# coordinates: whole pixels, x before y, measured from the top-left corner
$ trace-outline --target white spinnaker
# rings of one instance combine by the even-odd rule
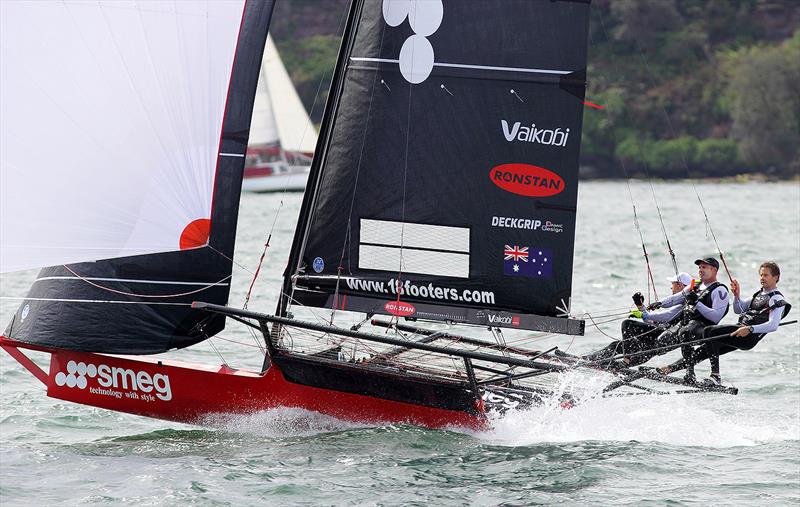
[[[0,239],[0,272],[150,253],[179,250],[182,230],[192,221],[210,217],[215,169],[228,88],[245,0],[155,2],[130,0],[49,2],[35,1],[0,2]]]
[[[317,133],[309,117],[283,64],[272,38],[268,36],[261,67],[253,113],[249,145],[255,146],[280,143],[284,150],[314,153],[317,140]]]

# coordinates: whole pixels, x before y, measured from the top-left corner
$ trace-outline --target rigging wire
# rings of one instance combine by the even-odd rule
[[[688,161],[686,157],[685,153],[681,153],[680,158],[688,179],[697,198],[704,216],[706,227],[711,236],[729,279],[732,283],[733,279],[725,260],[724,255],[712,227],[708,214],[698,190],[691,178]],[[663,104],[659,107],[664,116],[672,138],[677,140],[677,135],[671,119]],[[637,47],[639,56],[648,73],[651,73],[650,65],[644,53],[641,48]],[[610,41],[601,10],[598,9],[602,28],[607,40]]]
[[[656,195],[649,172],[645,164],[645,170],[651,192],[657,212],[662,232],[664,236],[665,244],[668,250],[676,278],[679,273],[676,257],[670,242],[665,225],[660,207]]]
[[[222,252],[215,248],[209,243],[205,246],[215,252],[222,257],[230,262],[237,267],[248,273],[253,274],[253,271],[247,267],[237,262],[231,257]]]
[[[648,298],[649,300],[650,289],[651,285],[655,299],[658,300],[656,288],[653,276],[648,253],[642,231],[641,230],[635,203],[631,189],[629,180],[626,180],[627,188],[631,201],[633,212],[633,217],[635,228],[639,235],[646,265],[646,269],[648,284]],[[624,163],[622,165],[624,169]]]
[[[337,276],[334,294],[334,304],[331,313],[330,321],[332,325],[338,301],[341,277],[342,272],[344,268],[344,257],[351,240],[352,217],[358,186],[360,171],[364,155],[364,151],[368,129],[367,127],[371,113],[374,100],[377,80],[379,73],[379,68],[376,67],[365,121],[358,161],[356,168],[355,180],[348,214],[347,227],[344,235],[339,265],[337,268]],[[385,38],[386,28],[385,25],[382,30],[378,53],[381,53]]]
[[[247,292],[244,304],[242,309],[247,309],[248,304],[251,297],[252,290],[257,279],[273,234],[277,220],[284,206],[284,200],[288,190],[289,180],[287,179],[284,185],[281,195],[278,208],[275,213],[272,224],[259,261]],[[308,117],[312,116],[317,106],[323,83],[328,73],[323,73],[320,78],[317,87],[311,109]],[[306,136],[309,125],[307,122],[301,134],[298,146],[301,146]],[[342,22],[340,19],[340,27]]]

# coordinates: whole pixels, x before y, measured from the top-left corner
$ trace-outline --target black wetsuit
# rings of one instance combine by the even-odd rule
[[[585,360],[598,361],[611,358],[620,354],[625,354],[628,359],[627,366],[635,366],[645,363],[658,353],[656,352],[646,352],[658,347],[656,340],[665,330],[681,321],[681,315],[679,312],[673,319],[667,322],[654,323],[632,319],[625,319],[621,324],[622,340],[614,341],[604,348],[584,356]]]
[[[772,297],[776,295],[783,296],[777,289],[767,293],[757,292],[753,295],[748,310],[741,315],[737,325],[716,325],[705,328],[702,338],[712,338],[717,336],[721,338],[702,344],[692,354],[684,355],[684,360],[678,364],[681,366],[688,365],[692,366],[706,359],[710,360],[712,373],[718,375],[720,371],[719,364],[719,356],[737,350],[751,350],[768,333],[751,333],[743,337],[732,337],[731,334],[742,326],[756,326],[766,323],[770,317],[770,308],[769,304]],[[784,303],[781,319],[789,313],[791,304]]]
[[[717,323],[705,317],[694,305],[685,305],[681,299],[686,297],[684,293],[677,293],[662,300],[667,307],[684,304],[684,309],[667,323],[656,324],[629,319],[622,322],[622,332],[623,340],[613,342],[603,349],[583,357],[594,362],[607,359],[619,354],[625,354],[628,360],[626,366],[636,366],[646,362],[656,355],[662,355],[679,347],[683,344],[700,338],[705,327]],[[712,295],[718,287],[724,288],[727,297],[727,288],[719,282],[713,282],[699,292],[697,302],[711,309],[713,305]],[[726,301],[724,313],[719,316],[720,320],[727,312],[728,306]],[[693,349],[688,347],[687,354]]]
[[[666,345],[680,345],[682,355],[685,361],[688,377],[694,378],[693,366],[697,362],[693,360],[694,346],[686,343],[701,339],[706,328],[717,324],[729,310],[729,306],[727,302],[727,287],[719,282],[713,282],[699,293],[697,303],[693,305],[687,305],[684,311],[683,325],[676,330],[665,332],[660,339]],[[725,290],[725,309],[721,317],[715,322],[704,316],[697,308],[697,304],[701,304],[710,309],[713,305],[713,293],[719,286]]]

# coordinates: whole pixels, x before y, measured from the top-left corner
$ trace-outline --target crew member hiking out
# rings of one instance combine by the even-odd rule
[[[668,307],[684,303],[681,326],[674,326],[660,335],[658,339],[658,345],[662,347],[671,346],[676,346],[700,339],[705,328],[717,324],[728,313],[728,288],[717,280],[719,262],[713,256],[701,259],[697,259],[694,263],[698,266],[699,286],[695,281],[680,293],[665,298],[662,302],[664,307]],[[693,361],[686,361],[686,370],[685,381],[690,382],[695,382],[694,367]],[[681,351],[684,358],[690,358],[693,353],[693,347],[689,345],[682,345]],[[663,373],[668,373],[670,369],[669,365],[659,369]],[[662,355],[671,349],[664,349],[657,352]]]
[[[655,352],[648,354],[643,352],[656,348],[657,339],[662,332],[669,327],[681,323],[682,306],[678,304],[668,307],[663,307],[663,301],[657,301],[646,307],[644,305],[644,296],[638,291],[632,297],[637,309],[631,312],[628,318],[621,323],[621,330],[622,340],[614,341],[604,348],[582,357],[590,361],[598,361],[611,358],[619,354],[628,354],[619,361],[609,361],[608,366],[620,368],[639,365],[646,362],[656,354]],[[666,279],[671,283],[672,294],[678,294],[691,284],[692,278],[687,272]]]
[[[721,385],[719,356],[735,350],[750,350],[768,333],[777,330],[780,320],[789,313],[791,306],[777,289],[780,276],[779,266],[773,261],[763,262],[759,269],[759,274],[761,289],[745,300],[740,299],[740,283],[736,280],[732,280],[731,287],[734,297],[733,309],[739,317],[738,325],[716,325],[705,328],[702,338],[720,338],[700,345],[690,357],[669,366],[670,371],[677,371],[687,365],[693,365],[706,359],[711,361],[711,376],[703,382],[709,385]]]

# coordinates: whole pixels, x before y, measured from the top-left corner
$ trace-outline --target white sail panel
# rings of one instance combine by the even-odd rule
[[[268,36],[261,68],[251,127],[250,146],[280,144],[284,150],[313,153],[317,142],[317,133],[307,113],[285,68],[272,38]]]
[[[253,108],[249,141],[249,146],[279,145],[280,141],[274,112],[263,61],[267,60],[270,49],[270,44],[274,50],[274,45],[271,40],[271,36],[268,35],[268,45],[265,49],[258,81],[256,93]]]
[[[167,3],[112,0],[96,2],[52,2],[30,1],[0,2],[0,111],[0,270],[6,271],[180,249],[181,234],[190,223],[210,217],[217,155],[230,76],[245,1],[186,1]]]

